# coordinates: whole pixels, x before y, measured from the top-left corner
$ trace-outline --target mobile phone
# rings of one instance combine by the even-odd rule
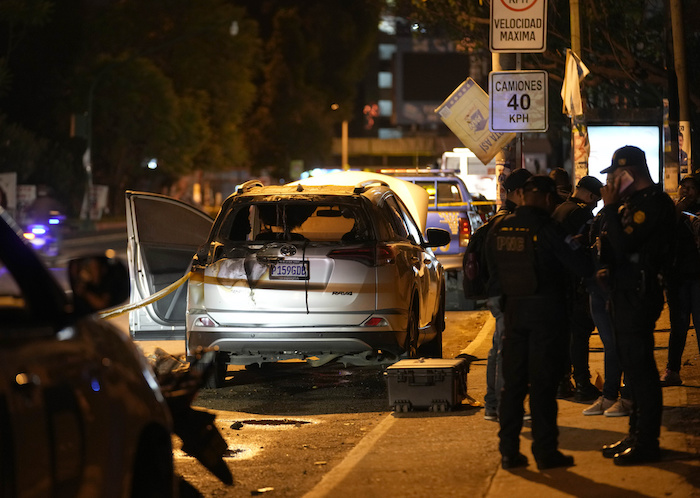
[[[621,193],[627,189],[634,181],[634,179],[629,171],[625,170],[620,176],[620,179],[618,192]]]

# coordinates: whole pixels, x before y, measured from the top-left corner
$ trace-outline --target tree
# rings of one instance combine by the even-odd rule
[[[152,186],[154,173],[143,168],[144,159],[158,158],[159,183],[168,184],[180,175],[197,170],[244,168],[248,167],[248,151],[243,137],[244,119],[253,102],[255,90],[252,80],[256,70],[258,44],[255,23],[247,19],[243,10],[232,6],[224,0],[208,0],[199,2],[154,0],[143,2],[127,0],[86,11],[86,39],[92,41],[84,53],[75,78],[79,90],[75,95],[74,106],[91,109],[94,181],[109,184],[117,197],[112,202],[117,213],[122,209],[124,188],[134,188],[145,182]]]
[[[677,97],[671,40],[671,28],[667,3],[663,0],[579,0],[581,28],[581,58],[591,72],[581,84],[587,120],[608,121],[661,121],[663,98],[669,98],[671,129],[677,119]],[[420,24],[427,36],[442,36],[458,41],[465,50],[488,57],[489,2],[466,0],[398,0],[396,5],[399,13]],[[552,109],[556,109],[564,73],[565,51],[571,46],[569,0],[548,0],[548,50],[542,54],[522,54],[522,69],[545,69],[549,75],[550,102]],[[695,9],[687,8],[684,13],[688,83],[693,108],[691,112],[695,117],[700,109],[700,53],[697,49],[700,31],[700,13]],[[549,137],[553,145],[562,142],[559,135],[568,129],[568,119],[562,114],[553,111],[550,115]]]
[[[666,20],[668,15],[663,0],[630,0],[623,2],[612,0],[580,0],[581,38],[581,58],[591,72],[584,82],[583,92],[589,108],[607,111],[623,108],[638,108],[659,107],[662,97],[668,96],[668,68],[672,67],[666,45],[669,26]],[[404,14],[425,26],[430,35],[437,33],[460,41],[465,49],[478,50],[488,46],[489,14],[489,2],[464,0],[436,0],[429,2],[417,0],[399,1],[399,7]],[[554,87],[560,88],[564,72],[565,49],[571,46],[569,0],[549,0],[548,23],[548,50],[541,54],[523,54],[523,69],[543,69],[548,71]],[[688,13],[692,19],[689,40],[696,40],[700,25],[698,14],[694,10]],[[695,84],[692,100],[700,106],[700,88]],[[688,65],[695,68],[699,65],[693,62]],[[697,57],[698,52],[687,51]]]
[[[261,2],[253,0],[246,3],[251,14],[259,20],[265,43],[264,59],[265,65],[260,83],[258,100],[252,116],[248,135],[257,166],[268,168],[274,176],[287,179],[290,160],[303,160],[307,167],[322,166],[329,156],[336,124],[351,117],[356,104],[356,90],[365,73],[367,58],[376,45],[377,26],[383,2],[376,0],[367,0],[348,2],[340,0],[269,0]],[[339,110],[334,112],[331,107],[335,103]]]

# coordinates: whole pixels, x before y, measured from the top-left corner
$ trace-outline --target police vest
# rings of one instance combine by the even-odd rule
[[[514,226],[515,217],[509,215],[496,228],[494,254],[503,294],[507,296],[528,296],[536,293],[538,286],[536,263],[536,243],[538,227],[532,227]]]

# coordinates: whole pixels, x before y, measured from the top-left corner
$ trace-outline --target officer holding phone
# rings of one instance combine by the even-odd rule
[[[619,359],[625,374],[625,381],[631,392],[633,407],[630,417],[629,434],[625,439],[603,447],[603,456],[614,459],[615,465],[633,465],[658,461],[661,457],[659,438],[663,406],[661,386],[654,356],[654,327],[665,303],[660,277],[664,263],[670,255],[670,242],[674,238],[675,210],[673,200],[651,179],[644,151],[634,146],[625,146],[615,151],[610,166],[600,173],[608,174],[608,183],[600,190],[604,205],[602,209],[606,218],[606,230],[599,235],[598,247],[610,253],[601,255],[608,264],[604,274],[597,276],[610,291],[609,305]]]

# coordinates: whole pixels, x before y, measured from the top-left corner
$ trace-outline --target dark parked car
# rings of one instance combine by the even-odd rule
[[[71,261],[68,267],[72,292],[66,292],[40,260],[23,236],[20,227],[0,207],[0,497],[54,496],[59,497],[88,496],[93,497],[174,496],[172,437],[173,430],[184,439],[183,449],[195,438],[206,434],[199,428],[212,426],[213,414],[192,411],[180,376],[169,376],[173,389],[169,392],[161,388],[145,357],[128,336],[108,322],[93,315],[97,310],[117,305],[127,299],[129,292],[128,273],[123,263],[106,257],[86,257]],[[231,477],[215,457],[222,453],[212,452],[204,463],[225,482]],[[207,439],[220,444],[208,431]]]

